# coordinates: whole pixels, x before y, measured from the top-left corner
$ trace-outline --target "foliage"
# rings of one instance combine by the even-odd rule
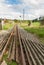
[[[17,22],[16,18],[14,21],[15,22]]]
[[[33,33],[42,38],[44,37],[44,28],[26,28],[24,29],[31,33]]]
[[[32,26],[35,27],[40,27],[40,22],[32,22]]]
[[[6,61],[7,65],[16,65],[18,64],[14,61],[9,61],[7,60],[8,54],[5,54],[3,57],[4,60]]]
[[[41,25],[44,25],[44,16],[40,17],[39,18],[39,22],[40,20]]]
[[[44,16],[40,17],[39,18],[40,21],[44,20]]]
[[[40,22],[32,22],[31,26],[26,25],[29,23],[22,23],[21,26],[23,28],[28,32],[34,34],[39,38],[40,42],[44,44],[44,26],[40,26]]]
[[[31,21],[29,19],[28,21],[28,26],[32,25],[31,24]]]
[[[1,23],[1,18],[0,21]]]
[[[39,22],[37,18],[33,20],[31,21],[33,22]]]
[[[4,22],[7,23],[10,21],[7,19],[5,19]]]
[[[16,19],[14,21],[15,23],[19,23],[21,21]]]
[[[7,30],[13,27],[13,26],[12,22],[11,24],[9,23],[5,23],[3,27],[3,30]]]

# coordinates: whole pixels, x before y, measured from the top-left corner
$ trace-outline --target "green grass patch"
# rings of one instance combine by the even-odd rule
[[[42,29],[41,27],[39,28],[40,27],[35,28],[31,28],[28,26],[24,27],[26,26],[21,26],[28,32],[34,34],[39,38],[40,42],[44,44],[44,26]]]
[[[34,22],[30,25],[34,27],[39,27],[40,26],[40,22]]]
[[[32,26],[28,26],[28,23],[22,23],[20,26],[24,28],[25,30],[29,32],[37,35],[38,37],[43,38],[44,38],[44,27],[42,27],[40,26],[40,22],[34,22],[30,25]]]
[[[31,33],[35,34],[41,38],[43,38],[44,36],[44,28],[32,28],[24,27],[25,30]]]
[[[11,23],[5,23],[3,27],[3,30],[7,30],[13,27],[14,25]]]
[[[7,62],[7,65],[17,65],[17,63],[13,61],[9,61],[11,62]]]
[[[32,22],[30,26],[29,27],[40,27],[40,22]],[[29,22],[28,24],[28,22],[23,22],[19,25],[25,27],[28,27]]]
[[[3,57],[4,60],[6,61],[7,65],[19,65],[14,61],[8,61],[7,56],[8,58],[8,54],[5,54]]]
[[[40,22],[34,22],[30,25],[32,26],[28,26],[28,23],[24,23],[23,25],[23,22],[20,26],[26,30],[28,32],[34,34],[39,38],[42,43],[44,43],[44,26],[40,26]]]

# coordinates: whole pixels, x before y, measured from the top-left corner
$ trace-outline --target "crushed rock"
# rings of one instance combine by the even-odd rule
[[[6,61],[4,60],[1,65],[7,65]]]

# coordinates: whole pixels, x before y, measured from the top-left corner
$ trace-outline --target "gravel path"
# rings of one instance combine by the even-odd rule
[[[7,64],[4,60],[1,65],[7,65]]]

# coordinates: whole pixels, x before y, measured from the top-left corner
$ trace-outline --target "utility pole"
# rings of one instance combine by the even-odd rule
[[[25,12],[23,8],[23,22],[24,20],[24,16]]]

